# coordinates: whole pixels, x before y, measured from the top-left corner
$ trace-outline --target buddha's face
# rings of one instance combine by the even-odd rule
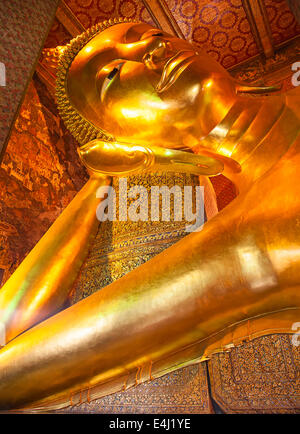
[[[95,37],[78,53],[69,70],[67,82],[69,97],[72,104],[84,117],[122,142],[161,146],[172,148],[184,148],[195,145],[198,140],[207,135],[224,117],[235,96],[235,90],[233,81],[224,69],[207,55],[200,55],[192,45],[186,41],[165,33],[146,24],[121,23],[108,28]]]

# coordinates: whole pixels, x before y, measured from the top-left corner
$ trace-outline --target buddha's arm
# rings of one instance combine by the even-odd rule
[[[0,328],[6,332],[6,343],[33,325],[53,314],[63,307],[81,265],[88,251],[89,241],[93,236],[97,227],[96,208],[100,201],[96,197],[96,191],[100,186],[108,184],[109,179],[103,176],[93,176],[85,185],[33,249],[14,273],[0,290]]]
[[[163,369],[178,366],[193,359],[201,359],[208,344],[213,339],[217,341],[221,333],[227,328],[229,335],[231,325],[257,317],[268,316],[267,326],[268,332],[280,330],[279,323],[272,319],[272,313],[294,311],[299,315],[300,300],[299,283],[300,255],[299,244],[300,240],[298,216],[300,211],[297,169],[300,163],[299,153],[280,162],[275,169],[254,185],[248,193],[241,196],[205,225],[203,231],[191,234],[124,277],[64,311],[36,326],[11,342],[0,351],[0,408],[15,407],[47,397],[54,398],[65,397],[68,404],[71,395],[99,384],[105,388],[108,381],[124,377],[139,367],[146,373],[151,365],[153,375],[162,375]],[[187,350],[198,341],[197,353]],[[106,394],[116,389],[106,389]]]

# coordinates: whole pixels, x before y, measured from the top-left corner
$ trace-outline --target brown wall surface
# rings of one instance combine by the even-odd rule
[[[2,276],[0,287],[42,236],[82,186],[87,179],[86,172],[80,164],[76,151],[76,144],[72,137],[66,130],[58,114],[56,106],[47,89],[35,75],[29,86],[27,93],[11,135],[3,160],[0,166],[0,268]]]

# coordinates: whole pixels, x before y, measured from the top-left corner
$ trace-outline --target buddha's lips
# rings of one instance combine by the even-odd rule
[[[156,87],[157,92],[162,92],[168,89],[176,80],[187,66],[195,59],[196,55],[194,51],[180,51],[175,55],[168,60],[165,64],[163,70],[160,80]]]

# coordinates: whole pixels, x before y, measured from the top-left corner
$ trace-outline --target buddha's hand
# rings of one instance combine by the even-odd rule
[[[96,139],[77,149],[79,156],[84,165],[93,173],[100,173],[109,175],[122,176],[142,171],[163,171],[191,173],[198,175],[204,175],[211,176],[219,174],[223,171],[223,163],[209,156],[199,155],[182,151],[167,149],[153,146],[149,147],[115,142],[110,142]]]

